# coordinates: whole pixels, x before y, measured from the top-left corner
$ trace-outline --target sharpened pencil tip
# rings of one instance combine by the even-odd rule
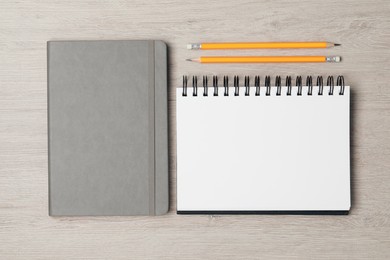
[[[341,46],[341,44],[335,43],[334,46]]]
[[[201,62],[199,58],[189,58],[191,59],[186,59],[186,61],[195,62]]]

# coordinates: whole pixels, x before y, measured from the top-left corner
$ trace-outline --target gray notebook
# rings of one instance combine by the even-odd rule
[[[49,215],[56,216],[159,215],[168,212],[168,134],[167,103],[167,47],[162,41],[49,41],[48,46],[48,116],[49,148]]]

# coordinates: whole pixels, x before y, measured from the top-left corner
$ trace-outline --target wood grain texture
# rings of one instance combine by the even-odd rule
[[[193,1],[166,0],[162,1],[88,0],[84,1],[36,0],[17,1],[1,0],[0,5],[0,259],[7,259],[271,259],[390,259],[390,130],[390,1],[352,1],[257,1],[253,0]],[[269,75],[344,75],[348,84],[352,86],[351,111],[351,140],[353,207],[349,216],[181,216],[175,215],[176,187],[175,87],[180,86],[182,74]],[[161,39],[169,44],[170,81],[169,85],[171,192],[171,209],[168,215],[157,217],[118,217],[52,218],[48,214],[46,41],[67,39]],[[342,47],[324,50],[295,50],[294,55],[338,54],[344,58],[340,64],[259,64],[206,65],[185,62],[185,58],[194,57],[200,53],[186,50],[186,43],[204,41],[301,41],[324,40],[341,43]],[[277,55],[292,54],[287,50],[234,51],[238,54]],[[207,54],[232,54],[231,51],[211,51]]]

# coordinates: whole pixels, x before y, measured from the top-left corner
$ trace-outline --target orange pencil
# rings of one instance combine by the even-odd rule
[[[231,49],[280,49],[301,48],[328,48],[336,46],[340,46],[341,44],[334,43],[328,42],[229,42],[227,43],[195,43],[187,44],[187,49],[196,50],[208,50]]]
[[[333,62],[341,62],[341,56],[203,56],[198,58],[192,59],[187,59],[187,61],[197,62],[202,63],[310,63]]]

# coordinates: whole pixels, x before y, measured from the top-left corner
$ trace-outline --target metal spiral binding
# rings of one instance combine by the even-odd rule
[[[265,79],[266,95],[266,96],[270,96],[271,91],[271,87],[270,84],[271,86],[271,81],[270,76],[266,76]]]
[[[339,86],[340,86],[340,90],[339,95],[344,95],[345,85],[344,81],[344,77],[340,75],[337,78],[336,85]]]
[[[345,88],[344,76],[338,75],[336,82],[336,86],[340,87],[338,94],[344,96]],[[282,96],[282,81],[280,76],[276,76],[274,85],[276,88],[276,96]],[[261,88],[260,76],[255,76],[254,80],[255,96],[261,96]],[[333,76],[328,76],[326,84],[329,88],[328,95],[334,95],[334,91],[335,85]],[[271,76],[266,76],[264,81],[265,89],[266,87],[265,96],[271,96]],[[312,96],[313,94],[313,81],[312,76],[306,76],[306,85],[308,88],[307,95]],[[251,83],[249,75],[244,77],[245,96],[250,96]],[[292,96],[292,80],[291,76],[286,76],[285,83],[287,89],[286,96]],[[198,96],[198,86],[197,84],[198,80],[197,76],[192,76],[192,96]],[[229,96],[229,76],[224,76],[223,78],[224,96]],[[234,76],[234,96],[239,96],[240,94],[239,76]],[[297,75],[296,79],[297,95],[302,97],[302,77]],[[318,94],[319,96],[323,95],[323,89],[324,85],[322,75],[317,77]],[[188,76],[183,76],[183,85],[182,96],[186,97],[188,92]],[[204,75],[203,78],[203,95],[204,97],[208,96],[208,76]],[[218,96],[218,76],[213,75],[213,96]]]
[[[197,76],[193,76],[192,84],[193,90],[193,96],[197,96],[197,88],[198,90],[197,85]]]
[[[332,95],[333,95],[334,87],[334,80],[333,76],[328,76],[327,81],[327,86],[331,87],[329,89],[329,93],[327,94]]]
[[[319,88],[318,96],[319,95],[323,95],[323,78],[322,76],[318,76],[317,79],[317,85]]]
[[[223,81],[224,85],[224,96],[229,96],[229,91],[228,80],[228,76],[224,76],[224,83]]]
[[[276,76],[275,82],[275,86],[277,87],[276,95],[279,96],[281,95],[281,78],[280,76]]]
[[[255,92],[255,96],[260,96],[260,76],[255,76],[255,86],[256,90]]]
[[[312,95],[313,84],[312,83],[312,76],[307,76],[306,81],[306,86],[308,87],[308,91],[307,95]]]
[[[297,76],[296,79],[296,85],[298,88],[297,95],[300,96],[302,95],[302,78],[301,76]]]
[[[187,86],[188,80],[187,76],[183,76],[183,89],[182,96],[187,96]]]
[[[203,96],[208,96],[208,80],[207,76],[203,76],[203,87],[204,89]]]
[[[286,83],[287,91],[287,95],[290,96],[291,94],[292,89],[291,76],[286,76]]]
[[[238,76],[234,76],[234,87],[235,89],[234,96],[239,96],[239,78]]]
[[[217,96],[218,96],[218,78],[217,76],[213,76],[213,80],[214,94],[212,95]]]
[[[249,76],[245,76],[244,82],[245,90],[245,96],[249,96],[250,92],[250,78]]]

